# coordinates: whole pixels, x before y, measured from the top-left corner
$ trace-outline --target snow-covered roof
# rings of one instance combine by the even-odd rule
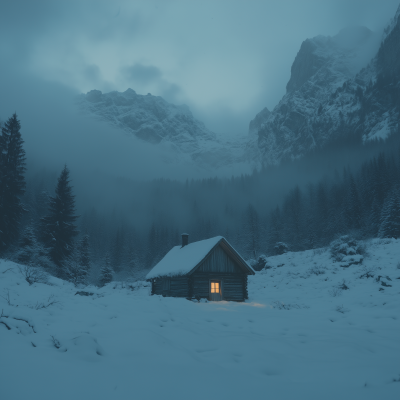
[[[179,246],[173,247],[158,264],[155,265],[151,271],[147,274],[146,279],[150,279],[162,276],[169,276],[186,275],[199,265],[215,246],[222,241],[229,246],[232,251],[248,269],[250,273],[254,273],[253,269],[251,268],[225,239],[221,236],[217,236],[212,238],[200,241],[194,242],[183,247]]]

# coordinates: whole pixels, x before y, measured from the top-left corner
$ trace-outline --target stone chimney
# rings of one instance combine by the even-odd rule
[[[188,240],[189,234],[185,233],[184,233],[180,236],[182,236],[182,248],[186,246],[187,244],[188,246]]]

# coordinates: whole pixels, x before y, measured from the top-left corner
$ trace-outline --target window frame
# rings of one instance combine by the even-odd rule
[[[223,278],[217,279],[210,278],[209,281],[209,296],[211,296],[213,294],[219,294],[221,297],[221,301],[223,298]],[[211,291],[212,283],[214,282],[218,282],[219,284],[219,289],[220,289],[219,293],[217,292],[213,292]]]

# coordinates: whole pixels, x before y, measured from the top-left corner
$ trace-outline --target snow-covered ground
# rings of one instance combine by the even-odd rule
[[[0,400],[51,399],[202,399],[207,398],[230,399],[398,399],[400,393],[400,270],[397,266],[400,261],[400,240],[387,239],[368,242],[368,255],[361,264],[343,268],[331,259],[328,250],[307,251],[268,258],[269,268],[249,278],[249,300],[245,303],[211,302],[193,302],[183,299],[150,296],[145,282],[137,283],[132,287],[115,282],[103,288],[88,287],[81,289],[95,294],[89,296],[74,295],[77,291],[72,284],[53,278],[46,284],[35,283],[29,286],[15,263],[0,260],[0,359]]]

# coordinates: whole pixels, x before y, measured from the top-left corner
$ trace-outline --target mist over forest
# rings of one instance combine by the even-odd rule
[[[196,241],[219,235],[223,236],[253,264],[261,257],[275,254],[281,250],[276,248],[276,243],[285,243],[287,250],[296,251],[325,246],[338,237],[350,233],[360,239],[377,236],[380,228],[382,208],[388,201],[400,179],[400,143],[396,135],[386,142],[375,142],[362,146],[332,146],[303,159],[285,162],[278,166],[262,167],[251,172],[229,177],[207,176],[189,179],[178,172],[175,179],[151,177],[152,172],[143,167],[133,172],[129,169],[142,163],[142,159],[111,165],[110,160],[118,160],[112,155],[114,135],[122,140],[127,139],[121,132],[103,133],[100,123],[80,116],[75,116],[79,123],[70,124],[64,110],[58,109],[45,123],[35,127],[35,121],[45,121],[33,110],[28,110],[35,115],[35,120],[27,113],[24,119],[32,118],[34,128],[22,125],[22,136],[27,131],[27,152],[26,191],[22,199],[25,209],[20,228],[20,240],[24,238],[24,232],[33,230],[40,237],[41,221],[49,212],[49,199],[53,196],[57,181],[64,164],[68,166],[76,204],[77,223],[79,234],[75,239],[77,244],[87,234],[89,238],[91,265],[90,280],[97,283],[103,263],[108,259],[114,272],[114,279],[140,279],[174,246],[180,244],[182,231],[189,233],[189,241]],[[64,159],[46,159],[46,147],[30,151],[29,137],[41,138],[43,144],[59,133],[58,125],[64,137],[62,148]],[[82,142],[77,139],[88,130],[104,136],[101,152],[90,148],[97,146],[86,137]],[[15,254],[15,244],[6,253]],[[85,156],[85,151],[92,152],[93,156]],[[55,120],[67,122],[54,125]],[[371,187],[372,176],[376,179]]]
[[[91,261],[89,281],[95,283],[105,263],[109,263],[116,279],[140,279],[174,246],[180,244],[180,233],[187,232],[192,242],[215,236],[222,235],[253,265],[261,258],[285,250],[297,251],[325,246],[340,235],[351,234],[361,239],[382,235],[387,205],[397,201],[396,189],[399,179],[399,132],[398,115],[400,107],[396,50],[399,25],[386,20],[373,31],[366,28],[347,29],[332,37],[317,36],[302,43],[293,63],[287,92],[271,112],[265,107],[250,124],[254,132],[236,141],[233,128],[230,141],[221,141],[224,135],[211,132],[195,118],[207,111],[192,104],[196,115],[192,115],[187,107],[173,105],[149,93],[146,97],[131,90],[119,94],[113,89],[135,82],[141,90],[154,89],[170,100],[181,101],[184,92],[180,86],[167,83],[158,67],[138,63],[121,67],[126,80],[116,79],[114,88],[102,81],[99,66],[85,65],[86,84],[114,90],[104,97],[98,89],[85,97],[75,84],[69,84],[59,73],[61,66],[51,69],[54,73],[46,77],[39,73],[29,53],[18,53],[12,46],[4,47],[4,51],[14,62],[3,65],[1,77],[0,115],[4,150],[12,132],[21,134],[19,169],[21,175],[14,200],[21,203],[15,215],[13,228],[12,240],[3,239],[2,252],[11,258],[27,252],[45,254],[51,244],[43,224],[56,202],[55,190],[63,190],[70,196],[71,230],[66,252],[53,272],[74,255],[85,237]],[[214,125],[233,127],[235,105]],[[316,69],[308,71],[307,57],[315,57]],[[79,98],[98,115],[83,110]],[[38,249],[21,250],[21,243]],[[371,55],[376,53],[376,59],[365,66]],[[59,186],[64,172],[64,189]],[[214,118],[219,107],[209,113]],[[281,83],[288,78],[278,75]],[[239,155],[224,159],[230,153]],[[278,99],[282,92],[272,94]]]

